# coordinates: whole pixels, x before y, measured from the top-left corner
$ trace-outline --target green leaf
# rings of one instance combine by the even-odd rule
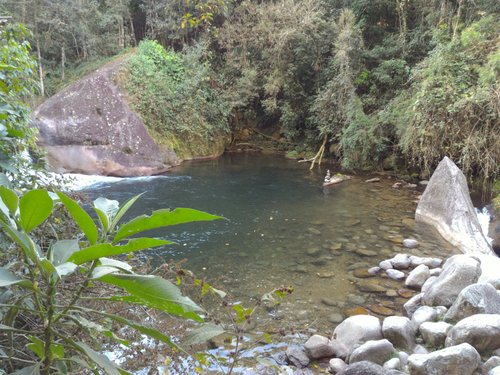
[[[0,185],[3,186],[10,188],[12,187],[12,185],[10,181],[7,176],[3,173],[0,173]]]
[[[130,208],[144,193],[142,193],[133,197],[123,204],[119,209],[112,221],[110,228],[110,230],[113,230],[123,216]]]
[[[3,268],[0,268],[0,287],[7,287],[13,285],[19,285],[33,289],[33,285],[29,280],[20,278],[15,275],[11,272],[5,268],[1,267]]]
[[[20,369],[10,374],[11,375],[40,375],[40,370],[41,364],[39,363],[37,364]]]
[[[121,269],[111,266],[97,266],[97,268],[96,266],[92,272],[91,277],[91,278],[98,279],[108,274],[115,273],[120,273]]]
[[[113,219],[117,213],[119,209],[119,202],[115,200],[110,200],[102,197],[98,197],[94,202],[94,208],[100,220],[102,226],[105,233],[107,233],[110,228],[110,223]]]
[[[188,333],[185,338],[184,345],[195,345],[204,343],[213,338],[222,334],[226,332],[221,326],[211,323],[206,323]]]
[[[131,272],[133,267],[127,263],[122,261],[117,260],[103,257],[99,259],[100,265],[103,266],[109,266],[121,269],[127,272]]]
[[[15,215],[17,211],[19,203],[19,199],[17,194],[12,190],[6,187],[7,186],[1,186],[0,184],[0,198],[1,198],[3,202],[9,210],[11,216]]]
[[[98,236],[98,231],[96,226],[94,222],[87,212],[76,202],[61,192],[56,192],[62,202],[68,211],[79,227],[80,227],[90,243],[93,245],[96,243]]]
[[[58,276],[57,273],[56,269],[52,263],[46,258],[41,258],[39,264],[44,274],[48,277],[53,276],[53,275]]]
[[[194,311],[204,311],[188,297],[182,295],[179,289],[175,285],[168,281],[159,277],[148,275],[141,275],[109,274],[98,279],[99,280],[122,288],[128,292],[132,297],[116,297],[126,302],[141,304],[161,310],[174,315],[188,318],[199,321],[204,321]]]
[[[70,262],[66,262],[55,267],[57,273],[59,277],[62,277],[70,274],[74,272],[78,267],[76,264]]]
[[[27,336],[31,341],[31,343],[27,344],[27,348],[33,352],[42,360],[45,358],[45,346],[43,341],[37,337],[32,335]]]
[[[254,310],[251,308],[246,309],[240,305],[233,305],[233,310],[236,312],[237,316],[237,322],[240,323],[244,322],[247,318],[247,316],[250,316]]]
[[[137,238],[129,241],[124,245],[114,245],[107,243],[94,245],[80,250],[72,254],[67,260],[79,265],[103,257],[105,257],[122,254],[129,253],[149,248],[172,244],[170,241],[151,238]]]
[[[113,242],[117,242],[124,238],[134,235],[141,232],[162,227],[170,226],[185,223],[200,221],[208,221],[220,219],[223,217],[213,215],[197,210],[186,208],[178,208],[172,211],[167,209],[155,210],[150,216],[144,215],[139,216],[124,224],[118,229]]]
[[[40,254],[39,250],[37,246],[33,241],[25,232],[21,232],[12,227],[7,223],[0,221],[0,225],[11,239],[19,245],[24,252],[27,257],[34,263],[39,264],[40,260]]]
[[[19,204],[20,224],[23,230],[27,233],[42,223],[51,215],[53,207],[53,202],[46,190],[37,189],[29,191],[20,199]]]
[[[60,240],[53,244],[50,254],[51,254],[51,259],[56,266],[65,263],[71,255],[79,251],[80,249],[78,240]]]
[[[82,342],[76,342],[75,344],[83,353],[89,357],[89,359],[103,369],[107,375],[119,375],[121,374],[120,370],[117,365],[112,362],[108,357],[95,351],[90,347],[86,344]]]

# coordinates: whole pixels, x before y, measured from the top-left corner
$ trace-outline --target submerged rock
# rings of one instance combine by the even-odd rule
[[[417,207],[415,217],[416,221],[424,222],[435,227],[444,238],[465,253],[477,252],[494,255],[493,251],[483,233],[471,200],[466,179],[460,169],[446,156],[439,164],[432,176],[426,189]]]

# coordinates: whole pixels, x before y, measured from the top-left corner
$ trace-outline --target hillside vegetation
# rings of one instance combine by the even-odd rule
[[[500,6],[497,1],[433,0],[352,0],[289,0],[256,2],[248,1],[202,0],[181,2],[132,0],[87,0],[55,1],[8,2],[0,6],[0,13],[9,14],[33,30],[32,48],[40,58],[40,80],[48,96],[74,71],[85,64],[117,54],[130,47],[139,46],[137,54],[130,61],[127,75],[121,83],[127,88],[134,106],[155,134],[166,139],[189,139],[176,147],[188,156],[201,139],[211,139],[229,131],[236,135],[242,128],[253,127],[280,140],[297,154],[314,151],[324,145],[324,155],[337,160],[347,169],[373,169],[382,166],[412,168],[426,176],[444,155],[450,156],[467,174],[488,183],[499,178],[500,146],[499,86],[500,56],[499,48]]]

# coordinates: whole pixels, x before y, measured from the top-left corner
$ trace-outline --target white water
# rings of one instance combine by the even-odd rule
[[[476,213],[483,233],[489,244],[491,245],[492,241],[493,241],[492,238],[488,237],[489,228],[489,224],[491,220],[491,217],[489,212],[487,208],[485,206],[481,209],[476,208]]]

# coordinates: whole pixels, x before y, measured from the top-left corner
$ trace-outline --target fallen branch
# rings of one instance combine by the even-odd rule
[[[318,165],[321,165],[321,163],[324,152],[328,137],[329,136],[325,135],[323,142],[319,150],[315,156],[311,159],[312,164],[311,162],[310,170],[312,170],[316,162],[317,161],[318,161]]]

